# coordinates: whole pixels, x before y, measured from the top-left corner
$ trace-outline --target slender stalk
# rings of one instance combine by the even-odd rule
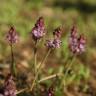
[[[38,70],[39,70],[41,66],[41,69],[44,64],[51,51],[51,49],[49,49],[46,55],[46,57],[45,55],[41,62],[38,66]]]
[[[66,84],[66,80],[68,73],[69,69],[71,68],[74,63],[73,63],[76,57],[76,55],[74,55],[70,64],[68,64],[66,71],[64,75],[64,84],[63,82],[64,86],[64,91],[65,89]]]
[[[64,69],[66,69],[68,64],[70,61],[68,63],[68,60],[70,56],[66,56],[68,57],[65,59],[66,64],[64,64]],[[66,63],[66,61],[67,61],[67,62]]]
[[[39,66],[36,74],[32,84],[30,90],[31,91],[32,91],[36,81],[38,77],[40,71],[47,58],[51,51],[51,49],[49,49],[46,55],[42,61],[41,62]]]
[[[67,69],[65,73],[65,76],[63,77],[66,77],[70,68],[71,68],[74,63],[73,63],[76,57],[74,55],[70,64],[68,64]]]
[[[11,50],[11,65],[10,66],[11,74],[13,74],[13,76],[16,75],[15,72],[15,68],[14,59],[13,46],[14,45],[10,44]]]
[[[37,67],[37,40],[35,41],[34,54],[34,75],[36,75],[37,69],[36,65]]]
[[[54,78],[58,76],[62,76],[62,74],[54,74],[52,75],[51,75],[41,79],[42,80],[37,81],[40,83],[47,80]]]
[[[28,90],[28,88],[23,88],[25,89],[21,89],[21,90],[16,92],[16,96],[17,95],[23,92]]]

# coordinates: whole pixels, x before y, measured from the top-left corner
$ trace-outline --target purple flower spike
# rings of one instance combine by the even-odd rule
[[[51,40],[47,40],[46,46],[49,48],[60,48],[61,42],[62,41],[58,39],[55,39]]]
[[[17,43],[18,39],[18,36],[15,29],[13,28],[15,27],[11,27],[6,36],[7,41],[11,44]]]
[[[84,36],[83,35],[79,35],[81,36],[78,38],[78,48],[80,53],[84,52],[85,50],[86,40]]]
[[[77,31],[76,27],[73,27],[71,31],[71,35],[69,39],[69,47],[73,54],[74,53],[79,54],[85,51],[85,47],[86,41],[84,36],[82,35],[79,36],[79,38],[77,33],[76,29]]]
[[[10,73],[5,81],[4,86],[4,96],[16,96],[16,88],[14,80],[13,82],[13,77]]]
[[[45,35],[45,32],[44,21],[43,17],[40,17],[37,21],[34,27],[33,28],[31,34],[32,32],[32,36],[35,41],[39,40],[41,38]]]
[[[78,38],[76,37],[71,37],[70,35],[69,42],[69,47],[72,52],[75,53],[78,45]]]
[[[61,36],[62,31],[60,27],[59,27],[55,29],[53,33],[53,34],[55,37],[56,38],[60,38]]]
[[[54,37],[53,39],[49,40],[48,39],[46,45],[48,48],[52,48],[52,49],[56,48],[60,48],[61,42],[60,38],[61,36],[61,32],[62,32],[60,27],[56,28],[58,29],[55,29],[53,33]]]

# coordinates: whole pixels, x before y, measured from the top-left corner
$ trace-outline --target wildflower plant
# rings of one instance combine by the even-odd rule
[[[43,39],[44,34],[45,36],[45,31],[44,18],[43,17],[39,17],[39,18],[36,22],[33,28],[32,29],[31,33],[32,39],[33,39],[35,44],[34,51],[34,73],[35,75],[37,70],[36,66],[37,60],[36,61],[37,57],[37,46],[38,42],[42,37]]]
[[[5,81],[4,86],[4,90],[3,94],[0,94],[0,96],[16,96],[16,95],[21,93],[25,91],[28,92],[33,92],[33,89],[38,87],[35,86],[37,86],[42,82],[50,79],[60,77],[65,79],[63,80],[61,80],[59,85],[63,88],[65,89],[66,87],[66,79],[68,74],[68,70],[72,67],[74,61],[74,57],[75,57],[85,51],[86,40],[84,36],[85,35],[80,35],[78,34],[76,26],[73,26],[70,33],[68,45],[69,49],[73,54],[73,58],[71,62],[66,65],[67,66],[65,71],[64,73],[60,73],[60,74],[58,73],[42,78],[39,79],[38,77],[40,73],[41,70],[42,72],[42,66],[44,66],[48,57],[51,52],[52,51],[56,49],[60,48],[61,45],[63,41],[61,41],[61,38],[63,31],[61,28],[62,27],[58,27],[53,31],[52,36],[53,34],[53,38],[49,39],[46,40],[45,45],[45,46],[48,50],[43,58],[40,62],[41,63],[36,62],[39,60],[37,60],[37,56],[38,50],[37,51],[38,45],[38,43],[40,43],[42,38],[46,35],[44,20],[44,18],[43,17],[39,17],[39,18],[36,22],[33,28],[32,27],[31,35],[34,42],[34,67],[31,69],[34,70],[34,76],[33,76],[34,78],[31,83],[30,86],[20,90],[17,93],[16,90],[16,85],[14,81],[15,71],[16,65],[15,67],[14,61],[13,46],[16,42],[17,44],[18,39],[18,35],[14,27],[11,27],[8,32],[6,36],[6,40],[7,40],[11,50],[11,60],[10,69],[10,73]],[[50,86],[47,90],[47,95],[45,96],[55,96],[54,94],[54,90]],[[65,69],[65,66],[64,67]]]
[[[11,72],[10,73],[14,75],[16,75],[15,70],[16,72],[15,67],[14,56],[13,49],[13,45],[18,42],[18,35],[14,27],[11,27],[6,35],[6,40],[7,40],[11,50],[11,61],[10,70]]]
[[[14,80],[14,76],[16,76],[15,70],[16,72],[15,67],[16,67],[14,61],[13,45],[16,43],[17,43],[18,39],[18,33],[17,35],[16,31],[14,27],[10,27],[10,28],[7,34],[6,35],[6,39],[9,45],[11,50],[10,49],[11,56],[11,60],[10,69],[10,73],[8,73],[8,75],[4,83],[3,92],[4,93],[0,96],[16,96],[16,86]]]
[[[72,51],[73,55],[70,63],[66,64],[65,68],[64,79],[62,83],[60,84],[64,85],[64,89],[65,91],[66,83],[67,79],[66,81],[68,74],[69,70],[71,69],[73,65],[75,60],[76,60],[76,56],[79,55],[85,51],[86,41],[85,37],[83,36],[85,35],[79,35],[77,31],[77,28],[74,24],[71,29],[70,35],[69,38],[69,49],[71,53]]]

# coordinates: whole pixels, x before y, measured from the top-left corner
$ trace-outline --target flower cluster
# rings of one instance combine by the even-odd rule
[[[15,29],[13,28],[15,27],[11,27],[6,36],[6,38],[10,45],[11,44],[17,43],[18,39],[18,34],[17,34]]]
[[[7,79],[5,80],[3,93],[1,94],[0,95],[1,96],[16,96],[16,88],[15,84],[13,80],[13,77],[10,73],[7,77]]]
[[[61,42],[60,38],[61,36],[61,31],[62,33],[61,28],[57,27],[59,28],[55,29],[53,33],[54,37],[53,39],[47,40],[46,46],[49,48],[53,48],[52,49],[56,48],[60,48]]]
[[[46,46],[49,48],[60,48],[61,40],[57,39],[50,39],[52,40],[47,40]]]
[[[31,35],[32,33],[32,38],[36,41],[43,37],[45,34],[45,30],[44,21],[43,17],[40,17],[37,21],[35,25],[32,30]]]
[[[85,38],[83,35],[78,36],[76,26],[73,26],[71,30],[71,34],[69,40],[69,47],[72,52],[77,54],[80,53],[84,52],[85,50],[86,39]]]
[[[14,80],[13,82],[13,77],[10,73],[5,81],[4,86],[4,96],[16,96],[16,88]]]

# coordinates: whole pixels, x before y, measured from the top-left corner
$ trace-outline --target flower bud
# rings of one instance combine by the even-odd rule
[[[53,33],[53,34],[55,37],[56,38],[60,38],[61,36],[62,31],[60,27],[59,27],[55,29]]]

